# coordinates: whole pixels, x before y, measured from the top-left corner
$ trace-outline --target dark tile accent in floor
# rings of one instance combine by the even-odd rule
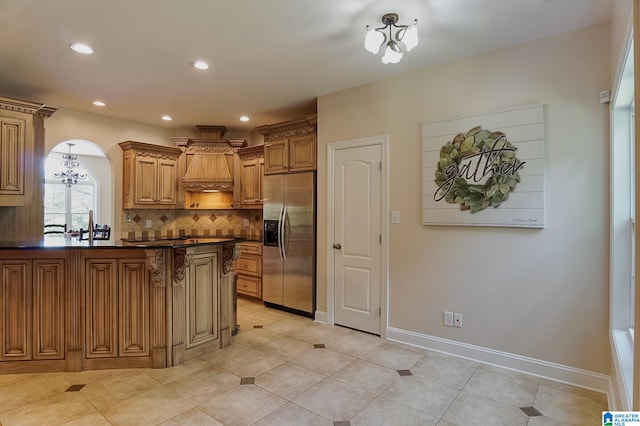
[[[400,376],[411,376],[413,375],[411,371],[409,370],[397,370],[397,371]]]
[[[254,325],[253,328],[258,329],[262,329],[263,327],[263,325]]]
[[[76,384],[72,385],[64,391],[67,392],[76,392],[81,390],[85,385],[86,384]]]
[[[254,384],[255,382],[255,377],[242,377],[241,380],[240,384],[243,385],[250,384]]]
[[[323,344],[314,344],[314,348],[318,349],[319,348],[325,348],[325,345]]]
[[[532,407],[520,407],[520,408],[527,416],[531,417],[538,416],[542,416],[542,413],[537,410],[536,408]]]
[[[348,421],[334,421],[333,424],[335,426],[350,426],[350,421],[346,420]]]

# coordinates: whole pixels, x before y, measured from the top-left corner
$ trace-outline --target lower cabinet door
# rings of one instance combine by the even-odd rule
[[[25,260],[17,261],[0,261],[0,310],[0,317],[1,347],[0,360],[7,361],[31,360],[31,326],[32,322],[31,287],[31,261]]]
[[[65,272],[63,259],[53,259],[49,260],[33,260],[33,360],[42,360],[64,359],[65,355],[64,343],[65,321],[64,309],[65,305],[64,280]]]
[[[189,348],[218,339],[218,291],[218,260],[217,253],[207,253],[205,254],[195,254],[191,263],[186,272],[185,281],[187,324],[187,339],[185,347]]]
[[[117,344],[118,322],[117,310],[118,306],[117,291],[117,259],[86,259],[85,263],[84,296],[85,316],[85,358],[103,358],[116,357],[118,352]]]
[[[122,259],[119,266],[120,273],[119,286],[119,356],[149,356],[150,352],[149,343],[149,319],[150,299],[149,278],[144,259]]]

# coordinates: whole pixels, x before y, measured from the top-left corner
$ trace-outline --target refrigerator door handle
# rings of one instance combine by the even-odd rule
[[[287,212],[287,208],[288,207],[284,206],[281,223],[281,246],[282,256],[283,260],[287,261],[286,244],[286,228]]]
[[[281,260],[283,260],[282,249],[282,243],[283,245],[282,236],[283,236],[282,231],[282,225],[283,221],[282,220],[283,209],[281,206],[280,211],[278,217],[277,241],[278,251]]]

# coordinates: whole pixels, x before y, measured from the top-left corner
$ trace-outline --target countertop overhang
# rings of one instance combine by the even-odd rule
[[[76,238],[68,239],[61,237],[51,237],[47,236],[43,240],[35,241],[0,241],[0,250],[5,249],[49,249],[54,248],[58,249],[71,248],[99,248],[103,249],[114,248],[173,248],[215,244],[244,241],[247,238],[229,237],[200,237],[196,236],[183,238],[167,239],[138,239],[108,240],[94,240],[91,244],[86,240],[81,241]]]

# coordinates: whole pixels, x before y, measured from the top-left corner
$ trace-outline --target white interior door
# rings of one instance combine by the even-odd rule
[[[335,150],[333,158],[333,240],[328,241],[333,248],[334,282],[334,323],[379,335],[381,330],[382,246],[382,214],[381,210],[382,178],[382,144],[372,144],[370,145],[350,147]]]

